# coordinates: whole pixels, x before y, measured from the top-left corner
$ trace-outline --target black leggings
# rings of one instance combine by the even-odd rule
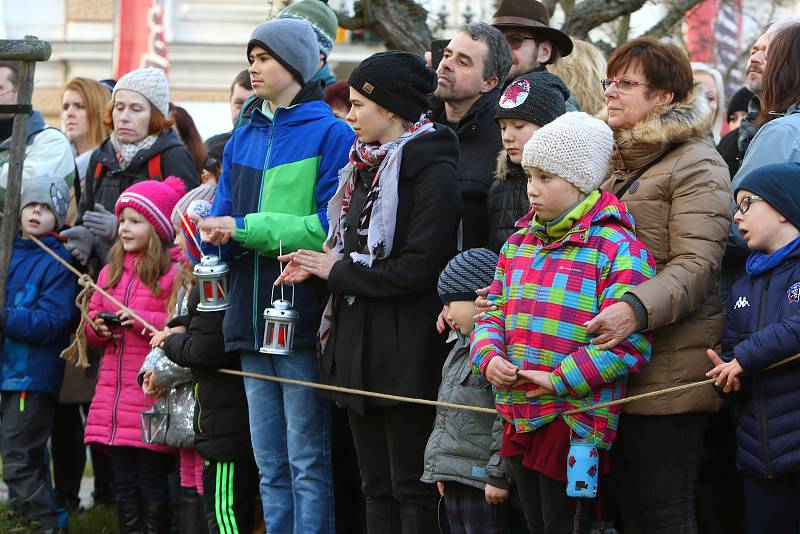
[[[515,456],[504,459],[510,467],[513,481],[531,534],[567,534],[588,532],[594,503],[594,499],[579,499],[566,496],[566,483],[552,479],[534,470],[525,467],[522,463],[522,456]]]
[[[111,461],[117,500],[169,501],[169,490],[167,478],[175,463],[175,459],[172,455],[154,452],[145,448],[115,446],[111,448]]]

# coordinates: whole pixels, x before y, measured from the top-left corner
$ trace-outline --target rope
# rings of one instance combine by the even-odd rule
[[[220,373],[308,387],[316,389],[383,399],[401,402],[493,414],[497,413],[495,409],[436,401],[426,399],[407,397],[305,381],[290,379],[263,374],[225,369],[217,369]],[[133,311],[96,284],[89,276],[82,273],[62,258],[34,236],[29,236],[32,241],[79,278],[79,283],[85,287],[90,286],[103,295],[121,310],[126,312],[134,319],[138,321],[147,329],[155,333],[161,332],[139,316]],[[712,378],[701,381],[663,389],[611,401],[586,406],[562,412],[558,415],[572,415],[608,407],[625,404],[653,397],[679,392],[712,384],[717,380]],[[800,359],[800,354],[796,354],[769,366],[764,371],[769,370]],[[86,314],[86,319],[92,320]],[[82,315],[82,325],[84,320]]]
[[[95,329],[95,323],[88,314],[88,305],[93,291],[91,278],[87,273],[80,276],[78,283],[84,288],[76,295],[75,304],[81,313],[81,318],[72,343],[65,349],[61,352],[60,357],[66,361],[77,367],[87,368],[89,366],[85,328],[87,323]]]

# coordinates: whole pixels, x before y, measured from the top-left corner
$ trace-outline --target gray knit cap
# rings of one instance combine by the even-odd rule
[[[441,273],[438,280],[437,289],[440,299],[444,303],[459,301],[474,301],[477,297],[476,290],[489,286],[493,280],[498,260],[498,255],[488,249],[480,248],[474,248],[462,252],[449,261],[445,268]]]
[[[283,66],[303,85],[311,79],[316,72],[320,61],[320,50],[316,35],[311,24],[304,20],[288,18],[270,20],[260,24],[253,31],[247,46],[247,57],[254,46],[260,46]]]
[[[20,210],[31,203],[38,203],[48,205],[54,214],[55,218],[55,231],[64,225],[70,198],[68,188],[63,177],[50,174],[43,174],[32,179],[24,184],[20,200]]]
[[[169,113],[169,88],[167,80],[163,70],[153,67],[136,69],[124,75],[115,85],[112,95],[112,101],[119,90],[128,90],[136,92],[142,95],[166,118]]]

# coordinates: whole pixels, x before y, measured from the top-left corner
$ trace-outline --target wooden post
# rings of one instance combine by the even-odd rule
[[[5,194],[2,226],[0,226],[0,310],[6,307],[6,284],[8,268],[18,225],[23,168],[27,143],[27,132],[29,113],[16,113],[14,117],[8,175]],[[0,40],[0,60],[11,60],[22,61],[17,87],[17,105],[31,105],[32,96],[35,66],[35,61],[46,61],[50,55],[50,45],[31,36],[26,36],[25,39],[16,41]]]

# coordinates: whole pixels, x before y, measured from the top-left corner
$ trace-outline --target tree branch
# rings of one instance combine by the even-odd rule
[[[543,3],[547,9],[550,17],[552,17],[554,13],[557,4],[558,4],[559,0],[543,0]]]
[[[590,30],[600,25],[613,20],[623,15],[635,12],[643,6],[646,0],[585,0],[575,6],[567,16],[562,29],[566,33],[577,38],[586,39]]]
[[[676,0],[672,5],[667,13],[662,19],[643,34],[655,37],[660,38],[671,33],[675,26],[681,23],[686,16],[688,11],[703,0]]]

